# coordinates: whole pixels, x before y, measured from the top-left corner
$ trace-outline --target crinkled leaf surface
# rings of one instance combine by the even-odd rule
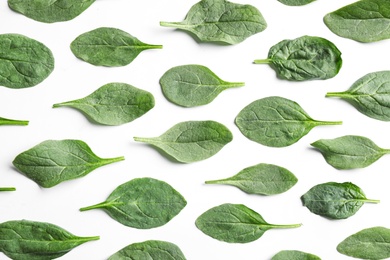
[[[349,135],[331,139],[321,139],[311,144],[311,145],[319,150],[322,154],[327,162],[334,167],[338,169],[347,169],[362,168],[366,167],[370,165],[376,161],[384,155],[390,152],[390,150],[381,148],[377,146],[374,142],[367,138],[360,136]]]
[[[139,243],[136,243],[129,245],[122,249],[117,252],[108,258],[108,260],[130,260],[139,259],[162,260],[184,260],[186,259],[179,247],[172,243],[164,241],[153,240],[150,240]]]
[[[63,256],[74,248],[86,242],[99,239],[99,237],[82,237],[76,236],[57,226],[49,223],[24,220],[11,220],[0,224],[0,251],[9,257],[14,260],[47,260],[57,258]]]
[[[86,175],[95,169],[102,166],[119,161],[124,160],[124,157],[110,158],[106,159],[96,156],[90,148],[85,142],[78,140],[47,140],[20,154],[14,159],[13,164],[19,171],[42,187],[48,188],[65,181],[81,177]]]
[[[308,253],[300,251],[294,250],[283,250],[273,256],[271,260],[321,260],[321,258],[315,255]]]
[[[122,224],[131,227],[142,229],[148,229],[158,227],[167,223],[181,211],[185,207],[187,202],[181,194],[165,182],[150,178],[137,178],[121,185],[114,190],[109,196],[106,201],[98,204],[80,209],[82,211],[101,208],[111,217]]]
[[[229,88],[240,87],[244,85],[244,83],[238,82],[237,83],[231,82],[227,82],[221,79],[207,67],[200,65],[182,65],[170,69],[160,78],[160,83],[164,96],[170,101],[178,105],[185,107],[191,107],[204,105],[211,102],[223,91]]]
[[[308,133],[313,127],[321,125],[328,125],[341,124],[341,122],[333,122],[319,121],[312,119],[296,102],[280,97],[274,96],[257,100],[245,107],[237,116],[235,120],[236,124],[242,133],[249,139],[264,145],[274,147],[281,147],[288,146],[296,142]]]
[[[76,100],[55,104],[52,106],[55,107],[68,106],[79,110],[92,120],[100,124],[109,125],[121,125],[132,121],[140,117],[153,108],[155,104],[153,94],[124,83],[110,83],[105,85],[86,97]]]
[[[151,45],[142,42],[135,37],[124,31],[115,28],[101,27],[80,35],[70,45],[71,50],[76,57],[89,63],[95,65],[112,67],[129,65],[142,51],[149,49],[161,49],[162,45]]]
[[[8,4],[11,9],[24,15],[34,20],[47,23],[51,23],[72,20],[86,10],[89,6],[95,2],[95,0],[27,0],[8,0]]]
[[[256,64],[270,63],[280,78],[295,81],[300,81],[316,79],[321,79],[323,80],[331,78],[337,75],[342,65],[341,53],[333,43],[323,38],[310,36],[303,36],[293,40],[284,40],[273,46],[268,53],[268,58],[264,60],[255,60]]]
[[[312,188],[301,197],[304,206],[306,206],[312,213],[332,219],[345,219],[355,214],[360,209],[363,204],[368,202],[373,203],[377,203],[380,201],[367,199],[363,191],[357,186],[349,182],[341,183],[330,182],[317,185]]]
[[[223,125],[214,121],[185,121],[177,124],[158,137],[148,138],[134,137],[134,140],[147,143],[157,147],[161,149],[179,162],[188,163],[206,159],[214,155],[224,147],[228,143],[232,141],[233,137],[229,129]]]
[[[43,44],[35,40],[19,34],[0,34],[0,85],[10,88],[25,88],[34,86],[40,83],[50,75],[54,68],[54,58],[51,51]]]
[[[260,12],[256,7],[249,5],[236,4],[225,0],[202,0],[191,7],[183,22],[159,22],[163,26],[173,27],[194,33],[201,41],[208,42],[221,42],[229,44],[236,44],[242,42],[247,38],[266,29],[267,25],[265,20]]]
[[[291,6],[300,6],[308,4],[315,1],[316,0],[277,0],[280,2],[286,5]]]
[[[284,192],[288,190],[297,183],[297,179],[293,173],[282,167],[270,164],[266,164],[262,163],[244,169],[237,174],[229,178],[219,180],[207,181],[206,180],[206,184],[223,184],[235,186],[247,193],[252,194],[270,195],[279,194]]]

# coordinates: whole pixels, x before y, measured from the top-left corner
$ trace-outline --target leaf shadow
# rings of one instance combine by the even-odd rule
[[[194,39],[194,40],[197,44],[215,46],[229,46],[233,45],[225,42],[219,41],[202,41],[195,33],[181,29],[177,28],[175,28],[174,31],[177,31],[185,33],[190,36],[190,37]]]
[[[167,160],[171,162],[179,165],[182,164],[187,164],[182,162],[181,162],[176,159],[172,156],[170,155],[162,149],[153,145],[146,143],[140,143],[136,142],[137,145],[143,146],[147,146],[154,150],[162,156],[166,158]]]

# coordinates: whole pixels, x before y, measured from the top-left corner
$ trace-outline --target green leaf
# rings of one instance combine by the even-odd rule
[[[348,169],[363,168],[369,166],[380,158],[385,154],[390,153],[390,150],[380,148],[373,142],[369,139],[361,136],[348,135],[333,139],[322,139],[310,144],[321,152],[328,164],[338,169]]]
[[[338,97],[344,99],[356,108],[360,112],[372,118],[384,121],[390,121],[390,71],[382,71],[378,72],[370,73],[357,80],[347,91],[341,92],[330,92],[326,94],[326,97]]]
[[[0,192],[11,191],[16,191],[16,188],[12,187],[0,187]]]
[[[71,101],[55,104],[53,106],[54,108],[64,106],[72,107],[79,110],[92,120],[103,125],[121,125],[132,121],[140,117],[153,108],[155,104],[153,94],[124,83],[110,83],[105,85],[86,97]]]
[[[185,121],[177,124],[158,137],[146,138],[138,137],[134,137],[134,140],[147,143],[159,148],[175,159],[180,162],[187,163],[198,161],[206,159],[214,155],[224,147],[228,143],[232,141],[233,137],[229,129],[217,122],[213,121]]]
[[[254,241],[261,237],[267,230],[275,228],[295,228],[301,226],[301,224],[285,225],[276,225],[267,223],[262,217],[261,215],[242,204],[222,204],[222,205],[211,208],[197,218],[196,223],[197,228],[207,235],[218,240],[230,243],[246,243]]]
[[[167,223],[181,211],[186,205],[186,201],[181,194],[165,182],[150,178],[137,178],[121,185],[114,190],[104,202],[91,206],[81,208],[80,211],[85,211],[93,209],[102,209],[112,218],[126,226],[142,229],[148,229],[158,227]]]
[[[310,3],[316,1],[314,0],[277,0],[280,2],[286,5],[291,6],[299,6],[306,5]]]
[[[194,34],[203,42],[221,42],[229,44],[236,44],[242,42],[247,38],[266,29],[267,25],[261,13],[256,7],[249,5],[243,5],[234,3],[224,0],[202,0],[191,7],[183,22],[160,22],[161,26],[173,27],[187,31]]]
[[[348,237],[340,243],[337,247],[338,252],[345,255],[357,258],[364,259],[371,259],[373,260],[386,259],[390,257],[390,229],[383,227],[373,227],[371,228],[364,229]]]
[[[95,2],[95,0],[27,0],[29,1],[21,0],[8,0],[8,4],[11,9],[24,15],[34,20],[46,23],[51,23],[71,20],[79,15]]]
[[[163,93],[168,100],[178,105],[185,107],[191,107],[204,105],[211,102],[223,91],[227,89],[244,86],[244,83],[240,82],[227,82],[222,80],[207,67],[199,65],[185,65],[172,68],[165,73],[160,79],[160,83]]]
[[[170,260],[184,260],[186,259],[179,247],[172,243],[163,241],[151,240],[139,243],[135,243],[127,246],[108,258],[108,260],[133,260],[137,259],[142,260],[140,259]]]
[[[29,221],[27,220],[16,220],[5,222],[0,224],[0,251],[13,260],[47,260],[57,258],[63,256],[74,248],[88,241],[98,240],[99,236],[89,237],[82,237],[76,236],[57,226],[49,223]]]
[[[337,75],[342,65],[341,53],[333,43],[323,38],[310,36],[303,36],[293,40],[284,40],[273,46],[269,51],[267,60],[255,60],[254,63],[259,64],[270,64],[275,70],[279,78],[294,81],[300,81],[316,79],[321,79],[323,80],[331,78]]]
[[[271,260],[321,260],[321,258],[315,255],[308,253],[300,251],[294,250],[283,250],[273,256]]]
[[[27,177],[34,181],[39,185],[45,188],[53,187],[61,182],[81,177],[86,175],[97,168],[108,164],[124,160],[124,157],[121,157],[105,159],[96,156],[85,142],[78,140],[47,140],[20,154],[14,159],[13,164],[15,167]]]
[[[144,43],[128,33],[124,31],[114,28],[101,27],[78,36],[70,45],[71,50],[76,57],[91,64],[99,66],[106,66],[110,67],[123,66],[130,64],[142,51],[149,49],[161,49],[163,45],[152,45]]]
[[[357,186],[349,182],[341,183],[329,182],[317,185],[312,188],[301,197],[304,206],[306,206],[312,213],[332,219],[345,219],[353,215],[361,208],[364,203],[379,203],[379,200],[373,200],[367,199],[363,191]]]
[[[0,117],[0,125],[21,125],[23,126],[28,125],[29,121],[21,120],[16,120],[4,118]]]
[[[288,146],[296,142],[308,133],[313,128],[320,125],[337,125],[343,122],[336,122],[318,121],[311,118],[296,102],[280,97],[273,96],[275,97],[268,97],[254,101],[243,109],[241,111],[235,119],[236,124],[242,133],[244,135],[251,140],[267,146],[276,147],[283,147]]]
[[[324,17],[324,22],[331,31],[339,36],[361,42],[374,42],[390,38],[390,2],[387,0],[360,0],[328,14]]]
[[[10,88],[25,88],[34,86],[40,83],[50,75],[54,68],[54,58],[51,51],[43,44],[35,40],[19,34],[0,34],[0,85]]]
[[[229,178],[219,180],[207,181],[206,180],[206,184],[223,184],[235,186],[247,193],[252,194],[270,195],[279,194],[284,192],[288,190],[297,183],[297,179],[294,174],[293,174],[285,168],[270,164],[266,164],[262,163],[244,169],[237,174]]]

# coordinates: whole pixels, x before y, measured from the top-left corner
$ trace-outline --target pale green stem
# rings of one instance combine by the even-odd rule
[[[367,203],[377,203],[375,204],[380,203],[380,200],[365,199],[363,201]]]
[[[258,59],[253,61],[255,62],[253,63],[258,64],[268,64],[272,63],[272,59]]]
[[[104,158],[102,159],[103,163],[103,164],[107,165],[105,164],[109,164],[125,160],[125,157],[123,156],[119,156],[121,157],[109,158]]]
[[[78,237],[77,240],[82,241],[87,241],[85,242],[90,241],[99,240],[100,238],[100,236],[94,236],[90,237]]]
[[[316,120],[313,122],[317,125],[341,125],[342,123],[342,121],[319,121]]]
[[[180,22],[162,22],[164,21],[160,22],[160,26],[169,27],[177,28],[180,29],[184,29],[188,28],[188,25],[184,24]]]
[[[138,137],[133,137],[133,138],[135,141],[148,143],[152,138],[148,138]]]
[[[12,187],[3,187],[5,188],[0,188],[0,191],[16,191],[16,188]]]
[[[29,124],[29,121],[23,120],[12,120],[8,119],[4,121],[2,120],[0,120],[0,125],[21,125],[25,126]]]
[[[352,95],[348,93],[344,92],[329,92],[324,96],[327,97],[333,97],[348,98],[352,98]]]
[[[227,87],[225,88],[234,88],[241,87],[245,86],[245,83],[243,82],[228,82],[222,85]]]
[[[205,181],[205,184],[221,184],[219,183],[223,180],[208,180],[210,181]]]
[[[269,227],[281,229],[293,228],[297,228],[302,226],[302,224],[295,224],[281,225],[277,225],[271,224],[266,226]]]

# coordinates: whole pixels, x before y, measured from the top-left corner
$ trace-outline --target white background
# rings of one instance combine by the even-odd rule
[[[37,22],[12,11],[8,7],[6,1],[0,1],[0,33],[19,33],[40,41],[51,49],[56,59],[55,70],[45,81],[35,87],[18,90],[0,87],[0,117],[31,120],[29,126],[2,126],[0,130],[0,186],[16,186],[17,192],[0,193],[0,222],[23,219],[54,223],[79,236],[101,236],[100,240],[87,243],[66,254],[62,259],[105,259],[128,244],[153,239],[169,241],[178,245],[188,259],[269,259],[280,250],[290,249],[306,251],[327,259],[349,259],[336,251],[337,244],[350,235],[364,228],[379,226],[389,227],[390,207],[388,183],[390,179],[390,158],[386,156],[365,169],[339,171],[327,164],[320,153],[310,147],[310,143],[322,138],[334,138],[349,134],[367,136],[383,148],[390,148],[390,124],[368,118],[344,101],[324,97],[327,91],[345,91],[359,78],[371,72],[389,69],[389,41],[364,44],[336,36],[325,26],[322,19],[325,14],[353,2],[349,0],[331,1],[319,0],[306,6],[290,7],[273,0],[260,1],[236,0],[237,3],[254,5],[261,11],[268,24],[268,28],[237,45],[229,46],[198,42],[185,32],[159,26],[159,21],[181,21],[195,1],[169,0],[159,1],[99,0],[73,21],[51,24]],[[150,177],[166,181],[183,195],[188,203],[181,213],[164,226],[147,230],[139,230],[121,225],[101,210],[79,212],[78,208],[104,201],[117,186],[136,177]],[[99,157],[125,156],[125,161],[102,167],[79,179],[68,181],[49,189],[44,189],[12,168],[12,161],[16,155],[47,139],[79,139],[85,141]],[[297,102],[316,120],[344,121],[342,126],[318,126],[297,143],[286,148],[272,148],[263,146],[245,138],[234,124],[234,119],[241,109],[253,101],[268,96],[281,96]],[[255,59],[266,58],[269,48],[283,39],[293,39],[304,35],[320,36],[332,41],[342,52],[343,66],[337,77],[323,81],[293,82],[277,79],[274,71],[267,65],[256,65],[251,62]],[[150,146],[132,141],[134,136],[150,137],[159,135],[175,124],[186,120],[214,120],[224,124],[232,131],[235,139],[214,156],[201,162],[182,164],[170,161]],[[157,105],[142,117],[128,124],[115,127],[92,124],[78,111],[67,108],[52,109],[52,104],[84,97],[108,82],[125,82],[153,93]],[[276,224],[303,223],[301,228],[267,231],[259,240],[246,244],[230,244],[210,238],[197,229],[194,224],[196,218],[207,209],[224,203],[241,203],[260,213],[266,221]],[[163,50],[145,50],[128,66],[116,68],[97,67],[77,59],[70,51],[69,44],[80,34],[102,26],[119,28],[150,44],[163,44]],[[199,64],[207,66],[224,80],[245,82],[246,86],[225,91],[210,104],[195,108],[181,108],[167,101],[161,93],[159,78],[171,67],[185,64]],[[379,204],[365,204],[356,215],[344,220],[329,220],[313,214],[301,204],[300,197],[314,185],[331,181],[341,182],[350,181],[361,187],[369,198],[382,200]],[[247,195],[235,187],[218,185],[205,185],[204,181],[232,176],[245,168],[259,163],[269,163],[279,165],[292,171],[300,181],[290,190],[277,196]],[[1,253],[0,259],[7,259]]]

